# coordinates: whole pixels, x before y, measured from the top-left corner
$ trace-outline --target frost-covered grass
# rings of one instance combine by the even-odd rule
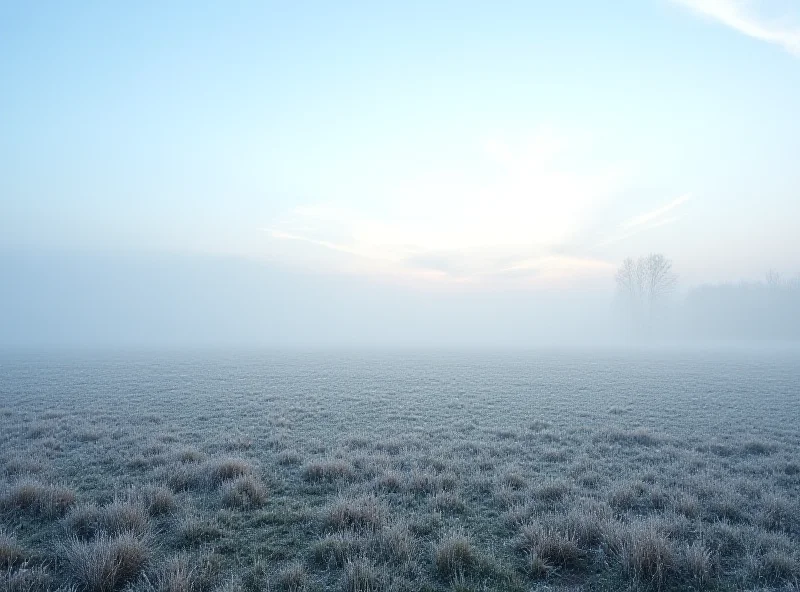
[[[800,357],[791,353],[722,353],[535,351],[524,353],[279,354],[275,353],[126,355],[89,358],[6,356],[0,362],[0,589],[176,592],[286,590],[444,590],[795,589],[800,581]]]

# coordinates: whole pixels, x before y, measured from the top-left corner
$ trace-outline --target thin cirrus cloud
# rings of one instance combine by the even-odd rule
[[[800,2],[794,0],[672,0],[677,3],[685,6],[697,14],[717,21],[747,36],[779,46],[794,56],[800,57]]]
[[[674,223],[680,218],[673,212],[692,198],[690,194],[685,194],[662,206],[644,213],[634,216],[618,226],[617,231],[607,238],[595,245],[595,248],[602,247],[617,243],[632,237],[643,232]]]
[[[649,212],[635,216],[623,224],[623,227],[628,229],[642,226],[659,219],[663,219],[664,215],[668,213],[688,201],[690,197],[689,193],[679,197],[665,205]]]
[[[584,167],[569,154],[569,141],[549,132],[528,140],[522,146],[496,140],[484,144],[476,161],[456,171],[439,172],[380,188],[380,199],[364,200],[362,207],[348,208],[335,204],[296,207],[264,229],[275,244],[272,250],[291,263],[332,270],[412,278],[459,284],[497,284],[543,285],[589,280],[608,274],[613,264],[580,252],[580,234],[593,223],[593,214],[616,198],[631,176],[626,167],[618,164]]]

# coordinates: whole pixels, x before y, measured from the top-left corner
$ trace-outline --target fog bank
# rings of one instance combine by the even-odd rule
[[[691,344],[800,341],[800,282],[789,281],[698,286],[673,296],[644,324],[633,325],[629,310],[612,291],[522,290],[463,287],[457,289],[413,288],[356,276],[305,274],[254,261],[205,256],[109,254],[105,255],[7,252],[0,256],[3,285],[0,295],[0,347],[213,346],[354,346],[515,347],[519,346]]]
[[[420,290],[352,276],[302,274],[262,263],[230,258],[151,255],[6,254],[0,260],[0,272],[7,281],[0,297],[0,344],[7,346],[159,346],[254,345],[277,346],[357,346],[364,345],[437,346],[487,346],[594,343],[606,340],[610,333],[610,294],[518,291],[500,293],[489,290]]]

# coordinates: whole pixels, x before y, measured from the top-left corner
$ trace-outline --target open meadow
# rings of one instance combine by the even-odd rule
[[[178,592],[493,590],[744,590],[797,589],[800,579],[800,355],[795,351],[590,351],[313,353],[245,352],[7,355],[0,359],[0,589],[9,591]]]

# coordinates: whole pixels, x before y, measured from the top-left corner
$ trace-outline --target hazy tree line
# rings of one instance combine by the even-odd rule
[[[762,281],[699,285],[677,295],[678,275],[673,271],[671,261],[661,254],[652,254],[638,259],[626,259],[616,272],[618,310],[624,326],[630,335],[640,338],[663,338],[717,340],[800,340],[800,274],[788,278],[773,270],[768,271]]]

